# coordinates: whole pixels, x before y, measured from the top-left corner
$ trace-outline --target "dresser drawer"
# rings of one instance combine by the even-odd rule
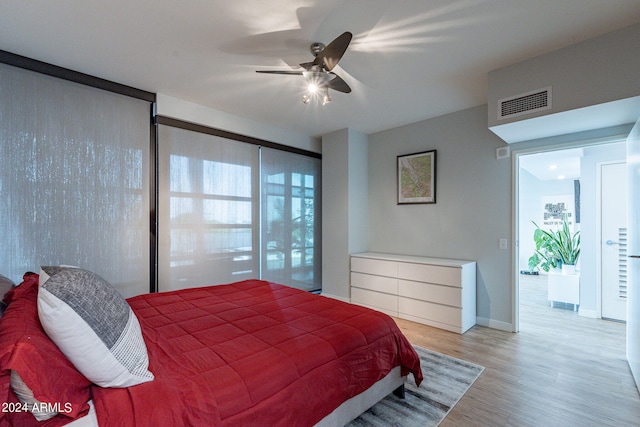
[[[457,307],[461,307],[462,295],[462,288],[449,286],[437,285],[427,283],[399,280],[398,283],[398,292],[399,296],[404,296],[409,298]]]
[[[367,306],[371,308],[377,309],[393,316],[397,316],[398,308],[398,299],[397,295],[391,295],[358,288],[352,287],[351,290],[351,302],[357,304]]]
[[[353,257],[351,259],[351,271],[381,276],[392,277],[397,277],[398,271],[398,263],[393,261],[380,260],[363,258]]]
[[[461,287],[461,269],[456,267],[449,267],[443,266],[408,263],[399,263],[398,270],[398,277],[405,280],[418,281]]]
[[[367,274],[353,272],[351,274],[351,286],[395,295],[398,293],[398,280],[391,277],[378,276]]]
[[[451,307],[423,301],[411,299],[404,297],[399,297],[398,302],[398,310],[401,318],[403,314],[428,320],[435,320],[441,323],[447,324],[458,328],[462,328],[462,312],[461,308]]]
[[[351,302],[381,311],[390,315],[459,333],[463,333],[476,323],[476,265],[473,261],[368,252],[351,255]]]

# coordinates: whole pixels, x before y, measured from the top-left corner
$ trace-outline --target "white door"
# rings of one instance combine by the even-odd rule
[[[603,318],[626,321],[627,287],[627,171],[625,162],[600,164],[601,192],[601,281],[601,314]]]
[[[640,388],[640,120],[637,121],[627,140],[628,204],[628,282],[627,315],[627,358],[637,386]]]

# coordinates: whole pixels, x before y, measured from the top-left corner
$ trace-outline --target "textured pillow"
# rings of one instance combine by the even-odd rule
[[[29,396],[36,400],[59,408],[61,413],[47,422],[47,426],[62,425],[87,413],[89,409],[90,390],[91,382],[81,374],[46,335],[39,320],[37,310],[38,275],[34,273],[26,273],[22,283],[10,291],[3,299],[9,306],[0,320],[0,401],[15,404],[19,402],[30,404]],[[25,426],[34,424],[36,420],[32,414],[26,411],[0,411],[0,425],[18,425]],[[34,410],[34,406],[28,405],[27,409]],[[38,416],[45,415],[39,412]]]
[[[124,298],[106,281],[94,273],[80,268],[43,266],[40,276],[40,286],[38,296],[38,313],[44,329],[51,339],[83,375],[98,385],[104,387],[127,387],[153,380],[154,376],[148,369],[148,355],[137,318]]]

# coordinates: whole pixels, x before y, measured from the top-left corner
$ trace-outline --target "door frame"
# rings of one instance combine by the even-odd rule
[[[520,182],[519,172],[520,166],[520,156],[563,150],[567,149],[588,147],[626,141],[627,134],[615,134],[607,137],[589,138],[560,143],[547,142],[533,143],[524,142],[519,144],[523,147],[511,150],[512,170],[512,229],[512,234],[515,244],[512,245],[511,256],[512,264],[511,268],[512,280],[512,332],[519,332],[520,328],[520,318],[519,314],[520,306],[520,285],[519,258],[520,238],[519,231],[520,227],[519,220],[520,208],[519,204]],[[601,293],[601,284],[597,283],[598,290],[597,294]],[[598,307],[601,312],[600,301],[600,296],[598,296]],[[597,271],[600,272],[600,265],[598,264]],[[601,251],[597,251],[599,258]]]

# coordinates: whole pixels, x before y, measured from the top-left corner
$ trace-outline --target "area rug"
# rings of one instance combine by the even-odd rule
[[[484,367],[419,347],[415,346],[416,351],[420,357],[424,380],[420,387],[416,387],[410,375],[405,384],[405,400],[401,399],[391,394],[347,425],[351,427],[369,426],[382,427],[398,426],[407,427],[427,427],[438,426],[454,406],[462,397],[483,371]]]

